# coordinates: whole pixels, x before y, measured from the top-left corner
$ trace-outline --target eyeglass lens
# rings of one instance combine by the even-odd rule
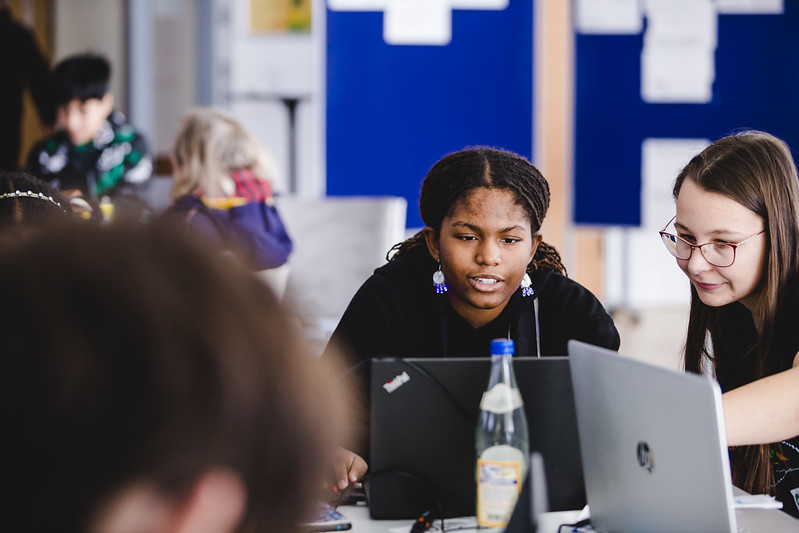
[[[733,263],[735,255],[735,250],[733,246],[727,244],[717,243],[707,243],[696,247],[700,248],[706,260],[715,266],[723,267],[729,266]],[[671,254],[679,259],[686,260],[690,258],[693,247],[688,243],[674,235],[663,233],[662,239],[667,249]]]

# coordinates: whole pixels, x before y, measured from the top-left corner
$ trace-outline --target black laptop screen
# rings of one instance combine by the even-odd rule
[[[370,514],[374,518],[414,518],[427,510],[444,517],[473,515],[475,502],[475,427],[478,419],[480,399],[487,385],[490,368],[490,358],[387,358],[371,360],[370,469],[367,484]],[[544,458],[551,510],[563,510],[580,508],[586,505],[568,357],[514,358],[514,370],[524,402],[530,433],[530,451],[539,451]]]

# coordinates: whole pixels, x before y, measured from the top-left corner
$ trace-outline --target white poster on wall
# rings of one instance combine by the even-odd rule
[[[648,138],[642,144],[642,215],[641,226],[637,228],[613,228],[606,231],[604,246],[607,297],[608,301],[621,307],[633,309],[660,306],[683,305],[688,303],[690,298],[689,282],[661,241],[658,232],[675,215],[675,204],[672,194],[673,185],[678,174],[690,159],[711,143],[708,139]]]
[[[712,86],[715,79],[715,51],[717,43],[717,16],[714,3],[710,0],[647,0],[644,5],[647,24],[641,58],[641,94],[644,101],[650,103],[709,103],[712,98]]]
[[[576,0],[574,7],[574,23],[576,32],[584,34],[636,34],[641,33],[643,26],[643,16],[639,0]]]
[[[414,45],[443,46],[449,44],[452,38],[452,10],[501,10],[508,7],[509,0],[328,0],[328,8],[335,11],[383,11],[383,37],[386,43],[392,45]]]
[[[784,14],[784,0],[715,0],[718,12],[728,14]]]

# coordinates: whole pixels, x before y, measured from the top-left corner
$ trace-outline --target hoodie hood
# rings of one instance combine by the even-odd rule
[[[265,202],[253,202],[226,208],[214,208],[206,206],[198,196],[186,195],[176,200],[174,207],[178,210],[190,213],[195,210],[196,215],[187,223],[201,233],[210,233],[215,229],[224,246],[238,255],[252,270],[260,270],[278,267],[286,263],[293,248],[292,240],[287,233],[276,207]],[[206,225],[196,220],[198,215],[206,219]]]

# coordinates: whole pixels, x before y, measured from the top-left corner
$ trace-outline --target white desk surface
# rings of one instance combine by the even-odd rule
[[[369,516],[368,509],[365,505],[343,506],[338,510],[350,519],[353,525],[351,533],[391,533],[398,531],[405,533],[409,533],[414,520],[372,520]],[[544,513],[540,518],[538,533],[557,533],[558,526],[564,523],[572,523],[580,511],[564,511],[560,512]],[[473,533],[477,532],[484,533],[502,530],[476,529],[458,529],[459,533]]]
[[[794,533],[799,532],[799,521],[788,515],[778,510],[757,509],[748,509],[744,512],[737,509],[736,514],[739,530],[750,531],[760,533]],[[350,519],[353,525],[351,533],[409,533],[414,520],[373,520],[369,517],[368,508],[363,504],[349,506],[343,506],[338,509]],[[559,525],[574,523],[580,511],[562,511],[541,514],[539,524],[538,533],[558,533]],[[500,530],[478,529],[458,529],[463,533],[486,533]],[[734,495],[747,494],[734,486]]]

